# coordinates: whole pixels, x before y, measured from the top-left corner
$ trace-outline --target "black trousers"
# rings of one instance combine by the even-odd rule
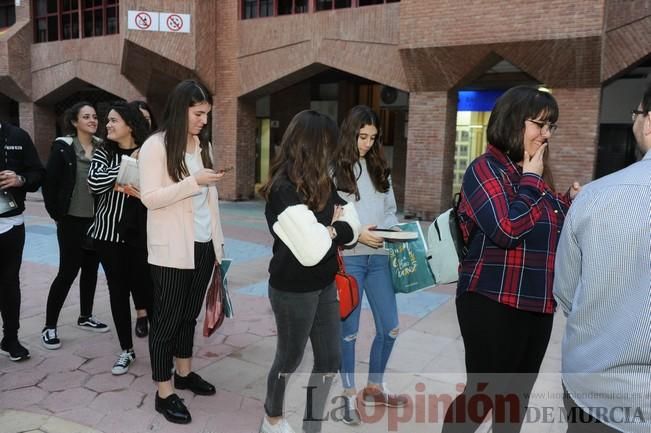
[[[151,271],[153,282],[153,305],[150,320],[149,347],[153,381],[164,382],[172,378],[173,357],[184,359],[193,357],[193,341],[197,318],[200,312],[215,264],[215,256],[212,241],[204,243],[195,242],[194,251],[195,269],[180,269],[151,265]]]
[[[51,328],[56,328],[61,309],[69,293],[71,287],[80,270],[81,274],[79,283],[80,289],[80,316],[86,317],[92,314],[99,264],[99,257],[90,244],[87,235],[88,228],[92,222],[92,218],[83,218],[72,216],[66,216],[57,223],[57,237],[59,248],[59,269],[48,294],[45,326]]]
[[[341,322],[339,314],[339,305],[335,284],[333,283],[323,289],[307,292],[288,292],[269,287],[269,297],[277,326],[277,344],[275,357],[267,379],[267,392],[264,406],[266,414],[271,417],[282,416],[287,382],[290,376],[300,364],[308,339],[311,341],[314,358],[314,363],[306,393],[306,406],[302,430],[309,433],[321,431],[321,425],[328,394],[335,376],[339,369],[341,360]]]
[[[520,431],[532,389],[549,342],[553,323],[553,315],[523,311],[499,303],[477,293],[465,293],[456,299],[457,314],[465,349],[465,359],[467,374],[467,382],[464,392],[455,399],[446,414],[442,433],[474,432],[492,409],[492,433],[516,433]]]
[[[25,239],[25,226],[23,225],[15,226],[7,232],[0,234],[0,312],[3,322],[4,340],[8,341],[17,340],[19,325],[21,299],[19,273],[22,262],[22,258]]]
[[[133,345],[131,326],[130,294],[132,290],[138,290],[147,291],[151,280],[146,278],[150,275],[149,265],[146,260],[146,252],[141,249],[122,243],[95,240],[95,247],[106,275],[110,299],[111,311],[116,331],[122,350],[132,349]]]

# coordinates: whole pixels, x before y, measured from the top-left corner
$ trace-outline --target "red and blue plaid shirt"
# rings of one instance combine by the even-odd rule
[[[553,192],[540,176],[532,173],[525,173],[502,152],[494,146],[488,145],[487,151],[471,163],[463,177],[459,215],[463,236],[469,247],[468,254],[461,263],[457,296],[467,292],[476,292],[501,303],[518,309],[550,314],[554,313],[555,303],[552,291],[555,255],[563,221],[570,204],[569,195],[561,195]]]

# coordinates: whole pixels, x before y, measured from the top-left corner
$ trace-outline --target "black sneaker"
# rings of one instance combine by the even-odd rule
[[[42,332],[41,340],[43,345],[46,349],[52,350],[57,349],[61,347],[61,343],[58,337],[56,328],[44,328]]]
[[[22,361],[30,358],[29,351],[24,347],[23,347],[17,339],[9,341],[3,339],[0,343],[0,354],[8,356],[11,361]]]
[[[131,364],[134,362],[136,357],[133,349],[129,349],[122,352],[119,356],[116,362],[112,368],[112,375],[121,375],[127,373]]]
[[[105,324],[99,321],[93,316],[89,316],[87,317],[79,317],[77,323],[79,327],[89,331],[95,332],[99,332],[103,333],[109,331],[109,327]]]

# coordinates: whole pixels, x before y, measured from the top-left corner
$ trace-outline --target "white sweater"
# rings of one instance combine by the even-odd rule
[[[347,201],[354,203],[359,219],[361,226],[368,225],[377,225],[378,228],[390,228],[399,223],[396,214],[397,207],[390,179],[390,185],[389,190],[385,193],[376,190],[370,177],[367,168],[365,159],[360,159],[359,165],[355,165],[355,175],[358,179],[357,184],[360,196],[360,200],[356,202],[354,194],[350,194],[339,192],[340,196]],[[384,248],[374,249],[362,244],[358,242],[352,248],[343,250],[343,255],[388,255],[388,253]]]

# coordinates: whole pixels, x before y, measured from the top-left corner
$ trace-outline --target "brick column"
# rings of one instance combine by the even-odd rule
[[[456,92],[438,91],[440,92],[414,92],[410,93],[408,129],[405,200],[405,215],[412,215],[425,219],[429,219],[451,206],[456,124],[457,100]]]
[[[233,11],[237,10],[238,0],[222,0],[216,14],[217,38],[215,45],[215,61],[213,135],[215,143],[216,160],[219,167],[235,166],[235,170],[222,181],[219,186],[220,197],[227,200],[237,200],[253,198],[255,182],[255,135],[256,129],[255,100],[237,98],[240,84],[238,65],[238,29],[239,21],[233,18]]]
[[[599,127],[599,118],[601,94],[601,88],[553,88],[553,95],[559,104],[559,128],[550,142],[550,156],[556,187],[559,192],[564,192],[575,179],[584,184],[593,179],[596,162]]]
[[[32,139],[41,160],[45,162],[49,156],[50,146],[56,135],[56,115],[50,108],[29,102],[21,102],[19,105],[19,117],[20,127],[28,133]]]

